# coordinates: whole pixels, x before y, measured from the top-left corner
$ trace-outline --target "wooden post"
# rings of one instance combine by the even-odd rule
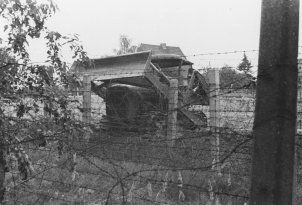
[[[91,117],[91,78],[88,74],[84,75],[83,80],[84,87],[83,94],[83,114],[82,121],[85,123],[90,123]]]
[[[251,205],[290,205],[295,204],[295,145],[297,105],[297,66],[299,22],[299,0],[262,0],[262,9],[258,71],[255,115],[253,131],[254,139],[252,171],[250,202]]]
[[[218,172],[220,170],[218,164],[214,164],[220,162],[219,161],[220,142],[219,135],[220,120],[219,113],[220,108],[219,95],[219,70],[217,69],[210,69],[208,74],[209,80],[209,107],[210,115],[209,124],[210,130],[212,133],[211,145],[212,145],[211,149],[212,151],[213,163],[214,165],[213,168],[217,168]]]
[[[44,102],[44,107],[43,111],[44,117],[51,117],[51,112],[50,112],[52,109],[52,104],[51,100],[47,100],[49,101]]]
[[[184,86],[182,72],[183,74],[183,70],[181,70],[185,68],[182,68],[183,62],[183,60],[181,60],[179,64],[178,71],[178,82],[179,86]]]
[[[52,103],[53,99],[46,100],[45,98],[46,101],[44,103],[44,107],[43,111],[44,117],[52,117],[52,116],[51,112],[53,108]],[[53,79],[54,71],[54,70],[50,68],[46,70],[47,73],[50,78]]]
[[[176,79],[172,79],[171,81],[170,79],[170,84],[168,94],[168,115],[167,132],[168,144],[172,146],[173,146],[176,138],[176,133],[177,129],[176,125],[177,121],[177,114],[178,96],[178,80]]]

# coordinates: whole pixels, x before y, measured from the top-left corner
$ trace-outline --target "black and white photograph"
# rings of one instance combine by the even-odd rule
[[[0,204],[7,205],[295,205],[302,204],[302,45],[299,30],[302,20],[299,14],[300,0],[72,0],[0,0]]]

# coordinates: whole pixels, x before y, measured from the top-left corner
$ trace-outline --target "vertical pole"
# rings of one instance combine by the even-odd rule
[[[183,60],[181,60],[179,64],[178,71],[178,82],[179,86],[183,86],[184,85],[182,73],[183,73],[183,70],[181,70],[185,68],[182,68],[183,62]]]
[[[51,113],[50,110],[52,109],[51,104],[52,106],[51,100],[44,102],[44,106],[43,113],[44,117],[51,117]]]
[[[3,142],[5,140],[1,139],[0,140],[0,202],[1,204],[4,200],[5,192],[5,175],[6,163],[6,159],[5,155],[6,151],[6,148]],[[0,120],[0,128],[2,128],[2,123]]]
[[[210,69],[208,74],[209,80],[209,94],[210,100],[209,98],[210,115],[209,126],[212,133],[211,146],[213,161],[214,166],[212,167],[215,168],[216,167],[218,172],[220,170],[218,164],[214,164],[219,162],[220,141],[219,136],[220,119],[219,114],[220,107],[219,96],[219,70],[217,69]]]
[[[302,89],[301,85],[300,81],[301,83],[300,63],[302,62],[298,61],[298,87],[297,106],[297,124],[298,122],[297,129],[299,135],[301,132],[301,104],[302,92],[301,88]]]
[[[90,76],[86,74],[83,78],[84,89],[83,98],[83,109],[84,111],[82,116],[84,117],[82,119],[84,123],[90,123],[91,117],[91,78]]]
[[[167,132],[167,136],[169,144],[169,145],[173,146],[176,138],[176,132],[177,114],[178,96],[178,80],[176,79],[172,79],[171,81],[170,79],[170,84],[168,94],[168,115]]]
[[[254,125],[253,131],[254,139],[250,203],[252,205],[290,205],[295,204],[295,145],[297,106],[297,67],[298,45],[299,17],[299,0],[262,0],[262,8],[261,25],[257,84],[256,95],[256,103]]]
[[[51,117],[52,113],[51,115],[51,112],[53,108],[52,103],[53,99],[49,99],[48,101],[47,99],[45,103],[44,101],[44,107],[43,111],[44,117]],[[47,73],[49,77],[53,80],[54,70],[50,68],[46,70]]]

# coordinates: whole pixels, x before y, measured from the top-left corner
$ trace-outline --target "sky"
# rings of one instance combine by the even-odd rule
[[[50,18],[47,24],[48,28],[58,31],[64,34],[79,34],[80,38],[85,49],[88,53],[89,57],[94,58],[106,55],[112,55],[114,47],[118,49],[119,37],[122,33],[132,39],[134,46],[140,43],[155,44],[165,43],[169,46],[179,46],[186,55],[190,55],[189,60],[194,62],[195,67],[199,68],[204,67],[220,67],[226,64],[230,66],[237,66],[243,57],[243,53],[220,55],[199,55],[199,54],[223,52],[257,50],[259,46],[260,16],[261,10],[261,0],[155,0],[151,1],[141,0],[58,0],[53,1],[57,3],[59,10],[54,16]],[[45,57],[42,53],[43,49],[40,41],[33,41],[30,48],[31,55],[34,61],[43,61]],[[246,55],[255,67],[257,64],[257,52],[246,52]],[[198,54],[198,56],[190,56]]]
[[[225,65],[236,67],[240,62],[243,56],[243,52],[233,53],[228,54],[202,55],[201,54],[226,52],[241,51],[245,51],[248,58],[256,70],[258,53],[257,51],[249,52],[251,50],[258,50],[259,42],[261,7],[261,0],[155,0],[151,1],[142,0],[55,0],[60,10],[48,20],[47,26],[52,30],[58,31],[63,34],[79,34],[82,43],[90,58],[97,58],[106,55],[113,55],[113,49],[118,48],[119,37],[122,33],[132,39],[134,46],[140,43],[155,44],[165,43],[169,46],[179,46],[182,50],[194,64],[195,68],[199,69],[205,67],[221,67]],[[36,40],[31,43],[30,51],[33,61],[41,62],[45,60],[45,55],[42,54],[45,50],[40,40]]]

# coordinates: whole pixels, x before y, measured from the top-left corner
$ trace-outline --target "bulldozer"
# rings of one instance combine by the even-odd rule
[[[150,118],[148,114],[153,113],[151,118],[154,118],[154,113],[160,113],[164,117],[169,108],[169,91],[172,80],[177,80],[177,118],[180,122],[184,121],[192,127],[203,127],[207,126],[207,119],[205,115],[202,111],[196,112],[191,111],[189,107],[193,105],[209,105],[209,87],[203,75],[197,70],[193,69],[193,63],[188,60],[183,56],[176,54],[158,54],[151,50],[116,56],[92,59],[90,65],[85,67],[78,65],[75,62],[72,70],[81,76],[85,75],[89,75],[91,80],[91,91],[103,98],[106,103],[106,114],[108,118],[113,119],[127,120],[127,122],[131,122],[139,120],[142,121],[141,115]]]

